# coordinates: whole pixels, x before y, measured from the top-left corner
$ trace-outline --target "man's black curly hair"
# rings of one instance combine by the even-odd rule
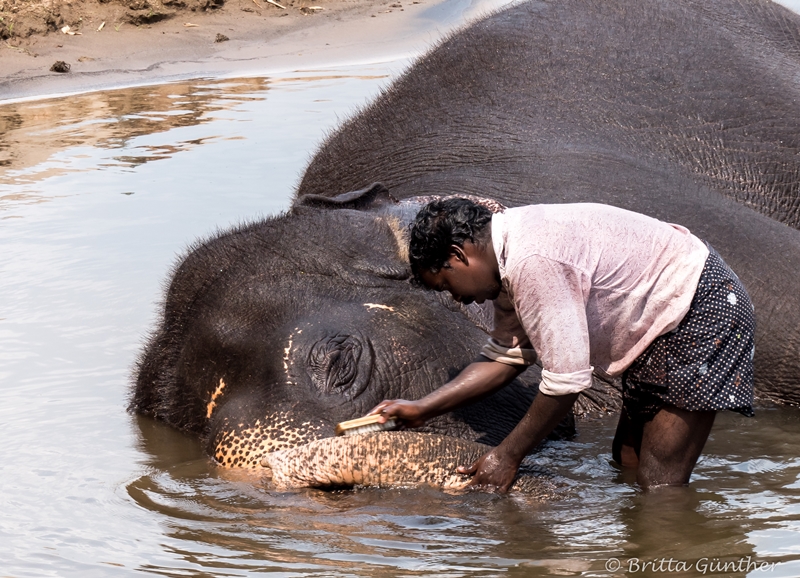
[[[464,242],[468,240],[479,245],[484,239],[484,232],[492,217],[492,213],[485,207],[465,198],[450,198],[443,200],[436,200],[429,203],[420,210],[410,227],[409,242],[409,258],[413,276],[412,281],[415,285],[424,286],[421,277],[423,272],[428,271],[435,274],[442,268],[451,255],[450,249],[453,244],[463,248]]]

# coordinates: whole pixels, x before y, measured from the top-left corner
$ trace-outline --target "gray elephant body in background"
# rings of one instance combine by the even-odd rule
[[[290,213],[222,234],[195,247],[176,269],[166,300],[163,320],[141,357],[132,408],[205,437],[209,451],[223,465],[257,467],[265,454],[330,436],[336,422],[361,415],[384,398],[418,398],[435,389],[471,361],[483,343],[492,318],[485,308],[466,307],[409,285],[402,228],[425,199],[438,195],[471,195],[511,206],[534,203],[603,202],[684,225],[714,246],[743,280],[757,309],[756,390],[759,397],[787,403],[800,402],[800,230],[800,19],[782,7],[762,1],[561,0],[525,3],[493,15],[452,36],[417,63],[375,101],[328,138],[309,165]],[[530,405],[538,375],[534,367],[515,384],[475,406],[430,422],[427,432],[496,445]],[[616,390],[599,382],[580,406],[582,410],[618,408]],[[364,187],[378,180],[388,187]]]
[[[781,402],[800,403],[800,90],[800,17],[779,5],[759,0],[702,1],[562,0],[550,2],[528,2],[488,18],[454,36],[416,64],[368,108],[350,120],[325,142],[309,165],[297,193],[335,195],[380,180],[395,196],[468,194],[494,198],[509,206],[537,203],[603,202],[686,226],[717,249],[745,283],[757,308],[757,394]]]

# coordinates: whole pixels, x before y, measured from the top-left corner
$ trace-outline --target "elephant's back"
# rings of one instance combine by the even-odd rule
[[[304,175],[297,194],[339,194],[380,180],[397,196],[463,193],[494,197],[510,205],[562,200],[565,173],[594,162],[601,166],[629,162],[649,170],[671,170],[794,227],[800,226],[800,207],[797,202],[799,177],[800,119],[795,106],[800,75],[800,26],[796,15],[770,2],[684,2],[567,0],[560,2],[529,2],[498,13],[451,37],[420,60],[373,104],[348,121],[323,144]],[[615,175],[597,171],[593,179],[596,189],[619,187]]]

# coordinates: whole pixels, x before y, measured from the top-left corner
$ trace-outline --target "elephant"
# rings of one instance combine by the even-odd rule
[[[222,466],[262,469],[286,485],[384,484],[392,475],[355,473],[365,464],[408,464],[408,479],[454,488],[452,454],[436,456],[447,445],[418,436],[437,436],[454,444],[498,444],[515,425],[534,397],[541,370],[534,365],[512,384],[473,406],[439,417],[419,430],[330,439],[335,423],[363,415],[384,398],[420,398],[444,383],[477,356],[492,326],[491,305],[464,305],[409,283],[405,230],[417,210],[432,197],[470,197],[495,210],[526,204],[589,202],[610,204],[683,225],[715,247],[746,285],[757,312],[755,375],[757,398],[788,404],[800,403],[800,293],[797,282],[800,260],[800,18],[767,0],[531,0],[491,15],[452,35],[418,60],[376,100],[340,126],[322,144],[304,172],[288,213],[230,229],[195,245],[174,268],[159,323],[138,360],[130,408],[200,436],[209,454]],[[597,378],[575,406],[577,416],[620,408],[619,383]],[[329,455],[346,455],[334,476]],[[559,435],[570,436],[573,422],[563,424]],[[300,477],[297,468],[321,470]]]
[[[269,476],[280,488],[305,487],[331,488],[360,486],[387,487],[429,485],[448,491],[462,491],[467,489],[471,478],[456,471],[456,464],[470,463],[489,450],[489,446],[449,436],[403,432],[394,432],[361,434],[350,439],[322,438],[297,447],[268,453],[261,461]],[[524,493],[529,500],[546,501],[557,500],[569,494],[569,485],[531,462],[524,461],[510,491]],[[401,455],[396,454],[400,446],[404,449]]]

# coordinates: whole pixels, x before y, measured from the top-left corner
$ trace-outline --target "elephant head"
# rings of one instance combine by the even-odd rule
[[[336,423],[363,415],[385,398],[420,398],[451,378],[476,357],[492,324],[492,306],[461,305],[446,296],[412,286],[405,253],[404,229],[428,196],[397,201],[379,184],[331,198],[310,196],[297,199],[290,213],[236,229],[196,245],[176,268],[164,302],[162,322],[141,356],[131,408],[202,436],[208,451],[222,466],[260,468],[265,455],[333,436]],[[476,406],[437,418],[413,435],[435,434],[464,443],[498,444],[524,414],[535,395],[539,372],[534,367],[510,386]],[[615,404],[613,389],[601,390],[599,403]],[[394,441],[398,455],[411,434]],[[381,446],[383,464],[392,452],[388,446]],[[503,205],[483,199],[495,211]],[[425,462],[433,463],[431,449]]]
[[[800,302],[796,285],[800,261],[800,138],[797,43],[800,18],[773,3],[748,0],[738,2],[565,0],[557,2],[524,2],[490,16],[452,36],[419,61],[377,99],[331,134],[307,167],[290,213],[228,231],[195,246],[176,268],[164,303],[162,320],[140,360],[132,408],[204,437],[209,453],[225,466],[259,467],[263,456],[332,436],[335,423],[360,416],[384,398],[420,398],[446,381],[474,358],[485,339],[491,313],[412,286],[404,254],[403,228],[424,199],[418,195],[486,196],[512,206],[535,203],[600,202],[624,208],[683,225],[712,244],[741,277],[756,307],[756,393],[780,402],[800,403]],[[528,408],[539,376],[534,366],[510,386],[473,407],[432,420],[423,432],[471,442],[498,443]],[[577,409],[618,407],[618,396],[603,385]],[[353,190],[380,179],[392,192],[378,186]]]

